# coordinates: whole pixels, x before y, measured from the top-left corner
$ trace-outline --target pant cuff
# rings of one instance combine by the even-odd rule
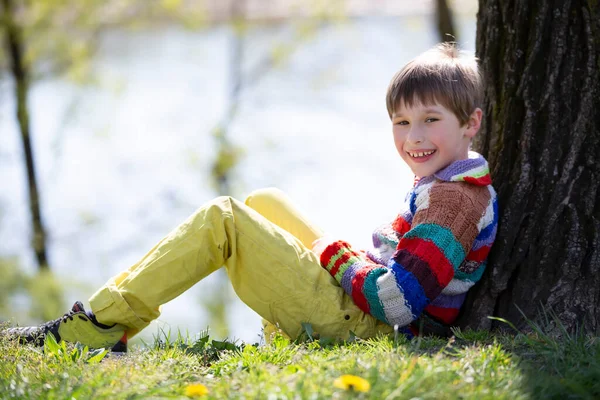
[[[124,298],[119,292],[114,282],[109,281],[106,285],[97,291],[89,300],[92,311],[99,322],[110,325],[115,323],[126,326],[136,332],[142,330],[150,323],[139,318]]]

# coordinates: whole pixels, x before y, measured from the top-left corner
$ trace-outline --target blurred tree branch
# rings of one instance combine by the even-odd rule
[[[39,270],[49,270],[47,254],[47,236],[42,213],[41,201],[31,128],[28,100],[29,89],[32,81],[49,76],[62,74],[79,84],[92,81],[91,59],[100,41],[101,34],[110,29],[129,27],[141,27],[150,22],[159,23],[179,22],[188,27],[199,27],[204,23],[204,9],[194,6],[193,2],[183,2],[179,0],[159,1],[129,0],[109,0],[101,2],[74,2],[66,0],[0,0],[2,6],[1,25],[4,35],[5,53],[0,68],[6,69],[14,81],[17,116],[23,150],[27,181],[32,238],[31,241]]]
[[[29,72],[24,59],[24,46],[22,32],[16,21],[14,4],[12,0],[2,0],[3,10],[3,18],[2,23],[4,27],[7,53],[10,65],[10,71],[13,77],[17,110],[17,118],[20,130],[20,134],[25,160],[27,174],[29,206],[32,231],[32,245],[38,265],[41,270],[48,269],[48,264],[46,246],[46,236],[44,223],[41,212],[37,177],[30,133],[29,113],[27,108],[29,84]]]
[[[315,3],[314,15],[301,21],[296,27],[292,37],[279,43],[245,74],[243,70],[245,44],[250,26],[246,13],[247,0],[231,0],[229,18],[232,28],[232,34],[230,43],[229,76],[230,80],[228,102],[224,116],[212,131],[217,143],[217,154],[212,166],[212,176],[215,182],[217,192],[222,195],[232,195],[231,178],[231,172],[236,166],[243,154],[243,150],[232,143],[228,134],[230,125],[235,119],[240,107],[241,96],[243,91],[256,84],[274,68],[283,63],[293,55],[295,51],[316,35],[320,29],[334,19],[340,19],[340,9],[339,4],[333,4],[326,8],[328,2]]]
[[[453,15],[451,8],[448,4],[447,0],[436,0],[436,11],[435,15],[440,42],[454,42],[457,40]]]

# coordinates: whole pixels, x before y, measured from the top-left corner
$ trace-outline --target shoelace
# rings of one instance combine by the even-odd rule
[[[45,323],[40,326],[45,330],[43,331],[50,330],[51,330],[56,327],[62,322],[66,322],[69,320],[73,320],[75,311],[71,310],[63,315],[63,316],[51,321],[49,321]]]

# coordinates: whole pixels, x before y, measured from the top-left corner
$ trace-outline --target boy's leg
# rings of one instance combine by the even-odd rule
[[[264,188],[253,192],[245,199],[245,204],[257,211],[263,216],[299,239],[305,247],[311,249],[313,241],[325,235],[323,231],[308,220],[292,202],[290,198],[282,191],[276,188]],[[380,333],[389,334],[394,330],[388,325],[367,315],[368,323],[352,330],[361,337],[369,337]],[[323,336],[344,337],[348,332],[343,326],[337,335],[333,332],[337,329],[331,329],[325,332]],[[263,325],[265,329],[265,337],[270,333],[274,333],[277,329],[273,324],[263,318]],[[332,282],[336,289],[336,295],[346,297],[346,303],[349,298],[339,287],[336,283]],[[365,315],[352,303],[349,307],[353,314]],[[335,308],[330,311],[335,314]],[[344,314],[344,320],[349,314]],[[317,293],[315,299],[320,298]],[[337,302],[331,304],[332,308]]]
[[[273,223],[277,225],[290,233],[300,240],[307,248],[311,248],[314,241],[324,235],[323,231],[311,223],[307,219],[292,202],[290,198],[282,191],[276,188],[263,188],[253,191],[245,200],[245,204],[252,208]],[[270,342],[272,335],[280,331],[273,323],[262,318],[263,332],[266,341]]]
[[[324,232],[319,228],[311,223],[298,209],[284,192],[276,188],[266,188],[253,191],[246,199],[245,204],[252,208],[267,219],[290,233],[300,240],[307,248],[312,248],[312,243],[317,239],[323,236]]]
[[[130,327],[130,334],[137,332],[159,315],[159,306],[177,296],[224,264],[235,291],[242,300],[264,318],[277,324],[287,334],[295,338],[301,331],[301,322],[310,322],[315,330],[324,336],[347,337],[350,330],[363,337],[375,335],[379,325],[372,317],[361,312],[330,275],[321,268],[316,256],[294,235],[274,224],[246,205],[228,197],[220,197],[206,204],[152,249],[142,260],[127,271],[112,279],[89,300],[99,321],[106,324],[118,323]]]

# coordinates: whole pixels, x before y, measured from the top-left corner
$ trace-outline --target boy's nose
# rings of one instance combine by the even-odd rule
[[[410,143],[414,143],[417,144],[422,143],[424,139],[422,134],[419,130],[415,129],[411,129],[411,130],[408,135],[407,139]]]

